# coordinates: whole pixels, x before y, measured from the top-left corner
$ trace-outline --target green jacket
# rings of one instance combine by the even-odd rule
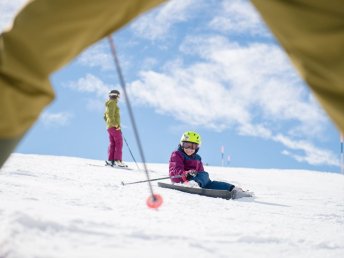
[[[106,122],[107,128],[115,127],[116,128],[120,128],[120,109],[117,104],[118,100],[116,99],[109,99],[105,104],[105,108],[104,119]]]

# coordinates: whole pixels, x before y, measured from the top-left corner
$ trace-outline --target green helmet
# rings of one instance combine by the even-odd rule
[[[199,145],[201,144],[201,137],[198,133],[191,131],[187,131],[185,132],[184,132],[180,140],[181,145],[183,141],[184,142],[190,142],[195,143]]]

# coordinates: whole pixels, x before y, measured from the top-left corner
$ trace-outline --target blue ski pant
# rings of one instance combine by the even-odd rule
[[[198,185],[202,188],[209,189],[222,190],[226,190],[231,191],[235,186],[229,183],[225,182],[218,181],[214,181],[210,180],[208,172],[202,171],[203,172],[198,172],[196,176],[191,179],[198,183]]]

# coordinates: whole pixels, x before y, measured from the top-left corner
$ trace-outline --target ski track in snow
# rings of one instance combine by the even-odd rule
[[[148,183],[122,186],[120,181],[129,182],[147,179],[144,172],[136,170],[135,163],[128,163],[134,170],[130,171],[99,166],[92,166],[88,164],[102,165],[104,161],[66,157],[14,154],[0,172],[0,258],[7,258],[110,257],[180,257],[317,257],[344,257],[344,175],[297,170],[258,169],[206,167],[212,179],[228,181],[255,192],[256,198],[244,198],[237,200],[225,200],[193,195],[157,187],[157,181],[153,183],[154,192],[163,195],[164,204],[157,210],[148,209],[145,203],[149,195]],[[167,176],[168,164],[148,164],[148,168],[155,172],[149,175],[153,178]]]

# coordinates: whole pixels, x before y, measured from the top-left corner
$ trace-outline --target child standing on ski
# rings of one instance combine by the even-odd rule
[[[121,129],[120,124],[120,110],[117,103],[121,93],[117,90],[111,90],[109,93],[109,99],[106,101],[105,106],[104,120],[105,120],[107,126],[107,130],[109,137],[109,141],[110,141],[108,149],[108,160],[107,165],[123,167],[127,167],[127,165],[122,162],[122,153],[123,141]]]
[[[169,163],[169,176],[171,177],[171,181],[175,183],[182,183],[193,180],[202,188],[211,189],[232,191],[237,195],[240,193],[246,193],[240,188],[236,187],[232,184],[224,182],[210,180],[208,172],[204,171],[204,168],[201,159],[200,155],[197,154],[201,143],[201,138],[199,134],[195,132],[191,131],[186,131],[182,136],[180,142],[176,151],[172,152]]]

